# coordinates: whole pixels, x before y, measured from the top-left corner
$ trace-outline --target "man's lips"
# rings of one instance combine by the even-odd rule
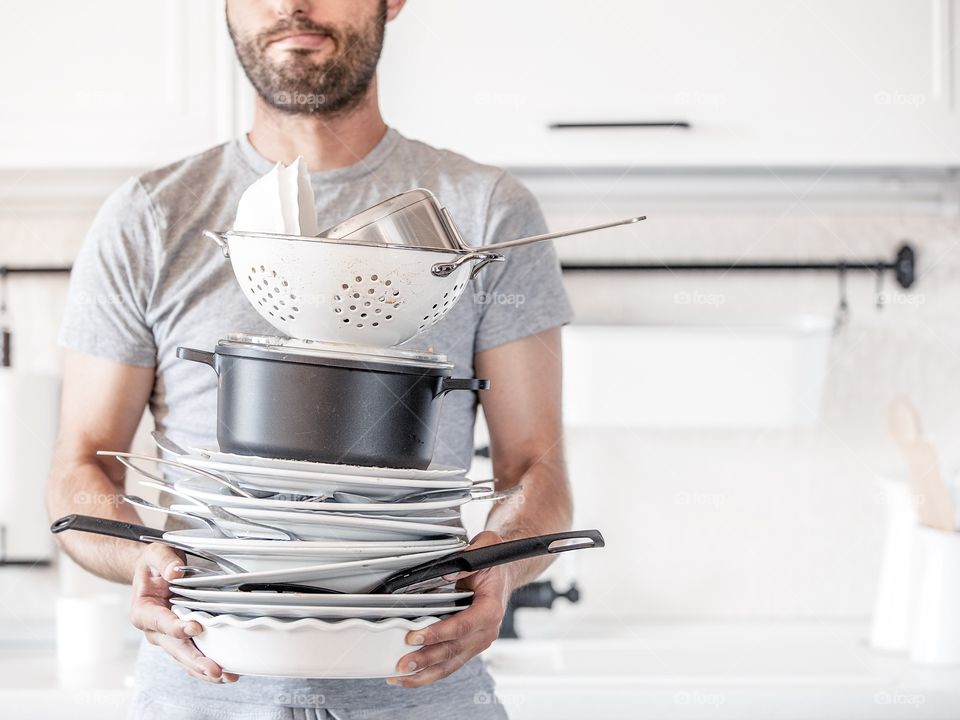
[[[292,49],[296,48],[307,49],[317,49],[326,46],[331,40],[331,36],[321,33],[304,32],[282,36],[270,42],[270,45],[276,47],[284,49]]]

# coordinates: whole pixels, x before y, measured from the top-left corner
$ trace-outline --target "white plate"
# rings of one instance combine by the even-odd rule
[[[269,570],[191,576],[172,580],[171,585],[192,588],[216,588],[231,587],[246,583],[298,583],[335,590],[346,593],[367,593],[382,581],[394,574],[429,560],[451,554],[451,550],[438,550],[427,553],[292,567]]]
[[[250,467],[342,475],[369,477],[422,480],[434,480],[465,475],[466,469],[437,464],[424,470],[397,468],[360,466],[304,461],[288,459],[278,459],[239,455],[201,448],[191,447],[189,451],[201,459],[242,467]],[[183,462],[185,456],[178,456]]]
[[[335,619],[362,618],[367,619],[402,618],[421,618],[426,611],[435,616],[448,614],[464,610],[467,606],[433,606],[426,610],[422,608],[342,606],[296,606],[241,604],[237,603],[211,603],[175,598],[170,601],[172,605],[212,614],[227,613],[242,617],[268,617],[289,619],[313,618],[330,620]]]
[[[472,597],[472,591],[416,593],[371,594],[320,594],[296,592],[278,592],[255,591],[245,592],[237,591],[196,589],[175,587],[172,591],[186,598],[197,601],[225,604],[239,603],[244,604],[269,605],[326,606],[406,607],[427,608],[434,605],[453,605],[458,601]]]
[[[287,511],[260,510],[253,508],[232,508],[231,512],[239,517],[281,527],[294,533],[303,540],[355,540],[359,541],[374,540],[419,540],[430,537],[465,536],[467,531],[461,526],[436,524],[363,517],[355,517],[332,513],[298,513]],[[270,535],[270,530],[218,519],[217,524],[236,533],[262,538]],[[171,509],[207,518],[212,517],[208,509],[189,504],[173,504]]]
[[[358,478],[354,481],[306,479],[283,475],[269,476],[256,474],[252,472],[221,472],[248,490],[276,493],[293,493],[306,495],[329,494],[336,491],[356,492],[377,501],[394,501],[420,489],[467,489],[473,487],[473,482],[469,480],[443,481],[413,481],[365,478]]]
[[[211,463],[183,463],[200,470],[212,470],[227,476],[245,488],[277,493],[294,493],[308,495],[331,494],[336,491],[354,492],[378,500],[397,500],[418,490],[469,490],[476,484],[472,480],[461,477],[433,480],[415,480],[305,473],[254,468],[239,468]]]
[[[437,539],[401,542],[387,541],[348,542],[338,541],[308,541],[237,539],[214,536],[208,528],[178,530],[165,533],[164,537],[194,547],[211,550],[218,554],[254,554],[310,557],[325,556],[342,559],[358,559],[366,557],[384,557],[426,552],[445,549],[454,550],[466,548],[465,539],[450,537]]]
[[[199,622],[204,631],[193,639],[200,651],[227,671],[245,675],[334,679],[353,678],[379,678],[397,675],[396,665],[402,656],[419,648],[406,645],[406,636],[412,630],[422,629],[438,621],[436,617],[427,616],[412,620],[396,618],[375,622],[356,618],[337,621],[326,621],[308,618],[297,620],[282,620],[271,618],[243,618],[228,614],[215,616],[175,606],[173,610],[182,620]]]
[[[472,497],[468,494],[463,497],[419,502],[377,502],[367,503],[309,502],[290,500],[278,500],[267,498],[249,498],[235,495],[228,488],[204,477],[193,477],[175,482],[177,490],[208,503],[228,507],[244,507],[281,510],[304,510],[326,512],[405,515],[409,513],[457,508],[466,503],[471,501]]]

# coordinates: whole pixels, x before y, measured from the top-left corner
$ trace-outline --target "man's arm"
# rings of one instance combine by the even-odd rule
[[[491,456],[498,489],[505,489],[521,483],[523,492],[516,499],[495,503],[488,518],[487,527],[506,540],[567,530],[572,520],[572,500],[565,466],[562,421],[562,369],[560,328],[554,328],[522,340],[489,350],[476,356],[477,376],[491,378],[491,389],[480,394],[490,437]],[[508,565],[512,583],[511,591],[534,580],[552,561],[553,557],[539,557]]]
[[[150,395],[155,377],[154,368],[128,365],[75,352],[67,352],[64,365],[60,428],[48,488],[48,509],[51,520],[66,514],[77,513],[132,522],[140,522],[133,508],[119,499],[124,493],[124,470],[114,459],[95,455],[98,449],[128,450]],[[181,574],[172,568],[182,564],[182,558],[167,546],[155,543],[145,546],[131,541],[79,532],[66,532],[57,536],[61,546],[79,565],[104,578],[134,585],[130,619],[151,643],[162,648],[185,667],[192,677],[215,683],[236,681],[236,675],[223,672],[215,662],[202,655],[190,638],[203,631],[197,622],[183,623],[169,608],[169,581]]]
[[[560,328],[555,328],[477,354],[475,363],[477,376],[491,379],[491,389],[480,394],[490,434],[491,453],[498,490],[523,484],[522,494],[496,504],[488,517],[488,530],[475,537],[472,546],[477,547],[511,539],[567,530],[572,518],[572,502],[564,461],[561,402],[562,374]],[[419,687],[448,676],[495,641],[512,590],[535,579],[552,561],[548,556],[491,568],[471,574],[458,585],[475,591],[471,608],[407,636],[408,644],[426,646],[401,658],[396,669],[400,672],[419,670],[415,675],[388,681],[404,687]]]
[[[96,456],[99,449],[125,450],[129,448],[147,403],[154,381],[154,368],[129,365],[68,351],[65,357],[59,432],[48,487],[48,509],[51,519],[73,513],[85,514],[131,522],[140,522],[131,506],[119,500],[124,491],[124,469],[114,458]],[[61,547],[79,564],[91,572],[113,581],[128,583],[132,580],[134,563],[144,549],[129,541],[77,532],[68,532],[56,535]]]

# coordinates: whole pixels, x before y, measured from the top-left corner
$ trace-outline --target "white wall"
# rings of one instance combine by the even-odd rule
[[[960,400],[960,328],[956,319],[959,221],[934,202],[917,204],[895,201],[844,203],[833,200],[810,201],[783,189],[771,171],[770,184],[782,197],[752,204],[741,200],[718,203],[703,197],[636,197],[625,202],[622,192],[584,191],[587,213],[548,193],[543,202],[554,229],[645,211],[651,218],[630,230],[561,241],[560,254],[571,259],[660,261],[669,259],[806,258],[891,258],[902,239],[909,239],[919,248],[919,278],[912,291],[902,291],[887,277],[884,290],[894,294],[881,312],[874,308],[874,280],[849,277],[850,319],[834,338],[820,424],[804,431],[706,431],[579,430],[568,434],[569,459],[578,505],[578,526],[603,528],[608,548],[575,559],[584,601],[572,613],[650,618],[719,617],[867,616],[872,607],[884,508],[874,483],[879,474],[900,473],[901,462],[886,427],[886,405],[900,393],[912,398],[950,468],[960,462],[960,429],[956,409]],[[581,322],[709,319],[711,314],[773,317],[799,311],[832,315],[838,298],[835,276],[795,276],[638,274],[594,279],[570,277],[567,284]],[[630,373],[630,358],[606,358],[598,362],[597,373]],[[717,304],[698,307],[675,303],[677,292],[716,298]]]

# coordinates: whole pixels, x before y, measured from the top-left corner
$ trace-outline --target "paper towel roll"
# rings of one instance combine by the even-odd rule
[[[0,556],[7,560],[31,560],[51,558],[53,546],[45,504],[45,494],[59,417],[59,379],[55,376],[22,372],[0,367],[0,532]]]

